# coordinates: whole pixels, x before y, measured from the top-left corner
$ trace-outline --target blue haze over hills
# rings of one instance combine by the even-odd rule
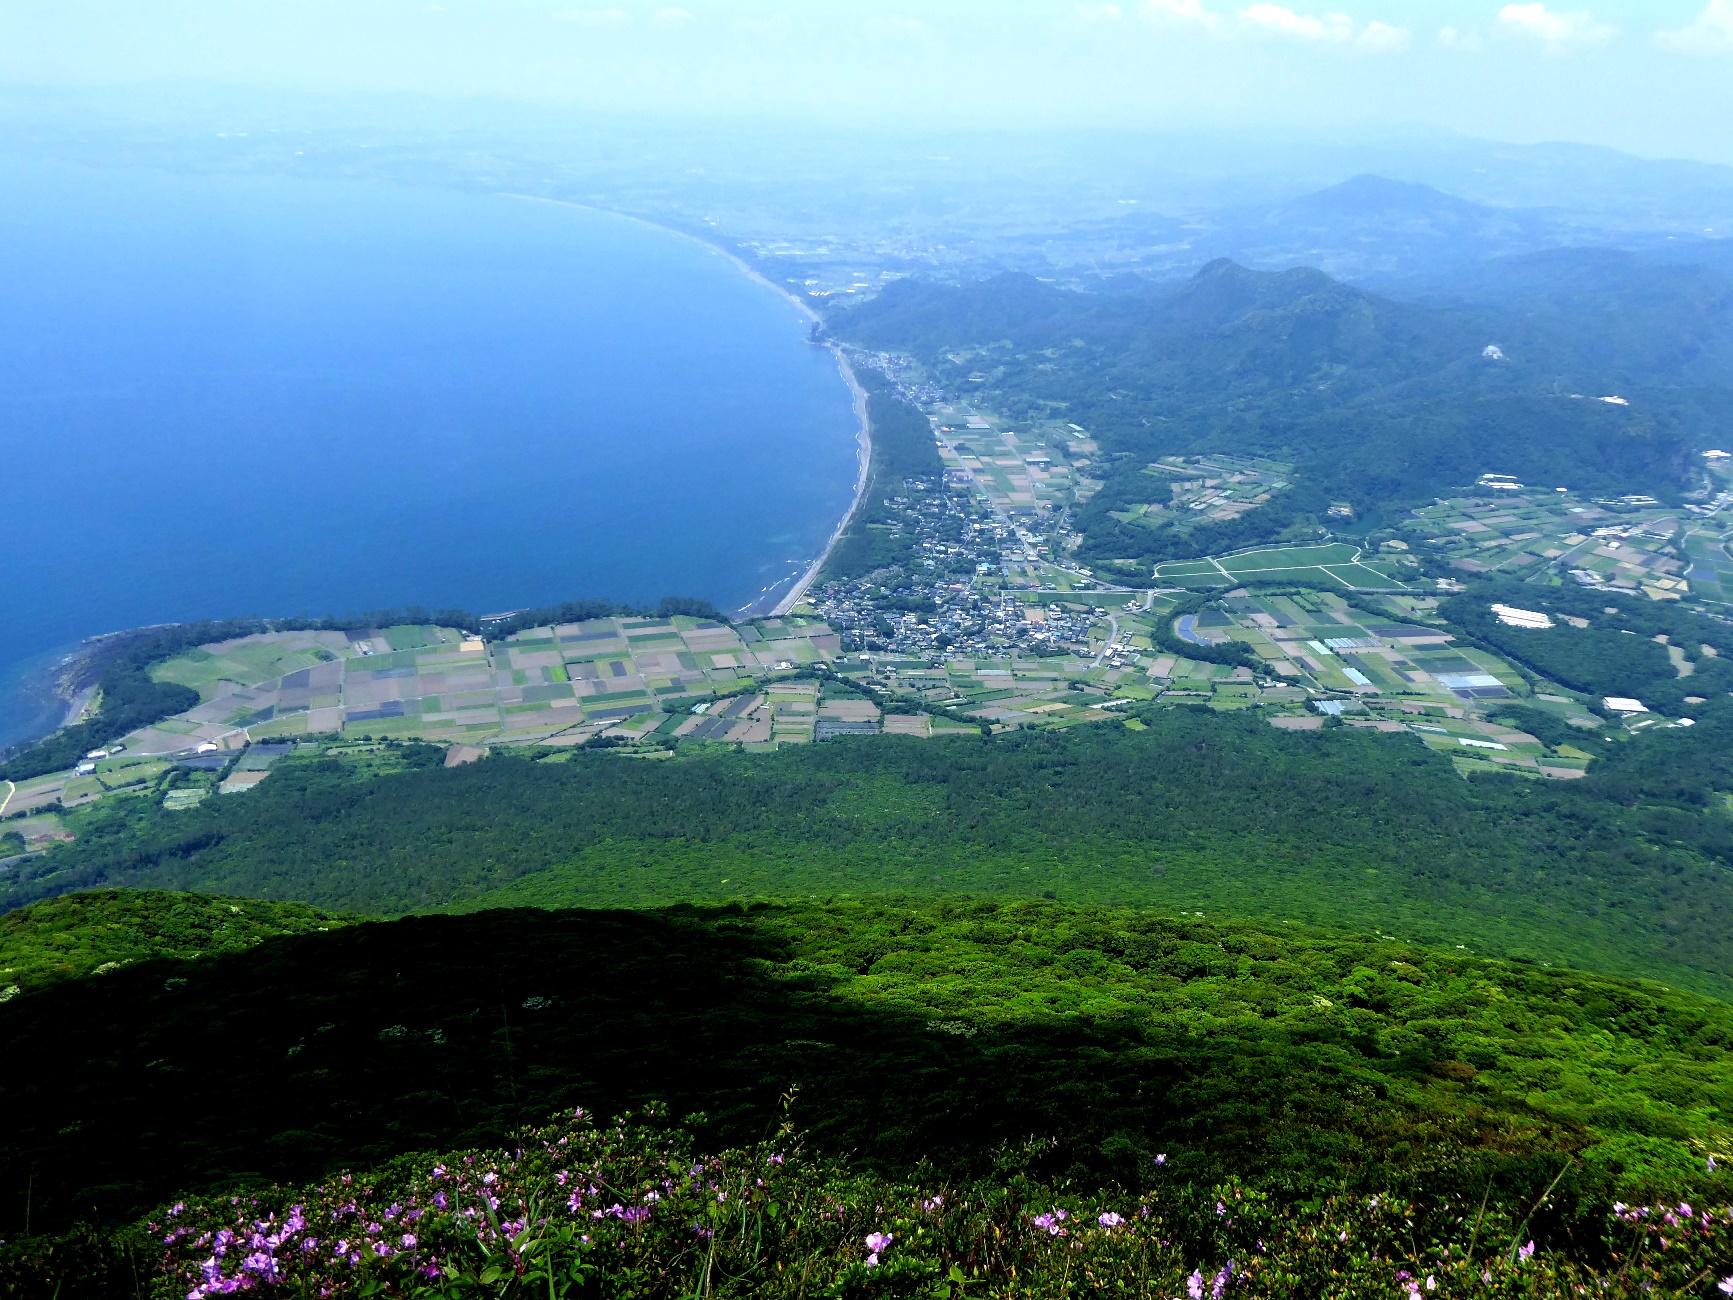
[[[210,616],[344,613],[414,603],[488,611],[585,596],[649,600],[676,593],[741,607],[817,553],[851,497],[855,459],[850,398],[828,354],[805,344],[806,324],[789,303],[692,240],[605,214],[508,198],[364,185],[0,164],[0,283],[0,678],[0,744],[50,722],[40,669],[83,636],[145,623]]]

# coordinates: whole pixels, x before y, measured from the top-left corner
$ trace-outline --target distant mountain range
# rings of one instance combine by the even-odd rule
[[[1361,279],[1399,278],[1421,267],[1434,267],[1569,242],[1574,234],[1568,222],[1544,211],[1491,207],[1459,198],[1422,184],[1363,174],[1328,188],[1287,201],[1218,214],[1195,239],[1200,251],[1234,257],[1258,266],[1308,265]]]
[[[1127,218],[1126,237],[1146,237],[1156,265],[1184,271],[1223,256],[1262,270],[1309,266],[1366,286],[1400,293],[1435,284],[1439,278],[1489,260],[1572,247],[1636,251],[1661,261],[1690,261],[1733,269],[1733,240],[1680,232],[1675,225],[1637,228],[1572,209],[1486,204],[1419,183],[1365,173],[1326,188],[1278,201],[1213,209],[1184,220],[1150,213]]]

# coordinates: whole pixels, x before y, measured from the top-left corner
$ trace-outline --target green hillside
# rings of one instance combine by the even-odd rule
[[[16,1232],[27,1192],[38,1228],[94,1212],[112,1221],[172,1195],[211,1191],[256,1178],[298,1178],[443,1145],[492,1142],[560,1107],[616,1108],[661,1100],[717,1140],[751,1139],[773,1125],[779,1096],[798,1087],[794,1117],[814,1147],[893,1170],[929,1161],[937,1176],[988,1175],[1008,1143],[1031,1175],[1137,1186],[1158,1168],[1201,1185],[1233,1174],[1291,1194],[1324,1187],[1392,1188],[1423,1180],[1435,1194],[1533,1196],[1568,1166],[1553,1202],[1562,1224],[1618,1195],[1689,1192],[1733,1140],[1733,1014],[1725,1004],[1644,985],[1297,927],[1040,903],[883,903],[616,912],[506,910],[365,924],[269,940],[241,954],[150,962],[20,995],[0,1008],[0,1086],[10,1105],[0,1149],[0,1234]]]
[[[1248,1300],[1498,1297],[1551,1300],[1588,1295],[1694,1295],[1714,1281],[1733,1246],[1733,1216],[1717,1201],[1614,1204],[1561,1224],[1549,1192],[1527,1203],[1488,1187],[1478,1199],[1409,1189],[1293,1196],[1248,1179],[1196,1184],[1157,1161],[1146,1181],[1132,1188],[1048,1179],[1016,1167],[1030,1148],[1008,1149],[994,1175],[956,1178],[927,1163],[892,1173],[814,1150],[798,1125],[784,1122],[753,1143],[720,1148],[657,1108],[608,1120],[577,1108],[513,1135],[510,1145],[433,1151],[315,1182],[257,1187],[247,1196],[190,1196],[126,1226],[26,1238],[0,1247],[0,1289],[9,1295],[52,1295],[57,1300],[182,1300],[271,1286],[280,1294],[613,1300],[805,1300],[812,1295],[1050,1300],[1055,1297],[1232,1295]]]
[[[272,937],[321,931],[345,923],[346,919],[301,904],[187,894],[125,890],[95,890],[51,899],[0,916],[0,988],[27,991],[156,958],[184,959],[240,952]]]

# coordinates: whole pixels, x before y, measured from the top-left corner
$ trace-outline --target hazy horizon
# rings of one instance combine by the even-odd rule
[[[443,101],[458,118],[563,122],[599,115],[657,126],[735,122],[871,132],[1074,131],[1382,140],[1443,134],[1511,143],[1564,142],[1606,146],[1639,156],[1733,164],[1733,140],[1723,126],[1733,99],[1733,0],[1589,0],[1559,4],[1440,0],[1360,0],[1339,4],[1156,0],[993,4],[980,0],[930,0],[922,5],[626,0],[376,0],[364,6],[330,0],[209,6],[183,0],[25,0],[0,10],[0,97],[50,114],[68,96],[148,117],[237,98],[265,113],[275,104],[367,105],[376,118]]]

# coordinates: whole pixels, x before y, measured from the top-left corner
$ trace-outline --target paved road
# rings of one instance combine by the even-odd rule
[[[1110,627],[1110,634],[1102,649],[1095,657],[1091,666],[1099,666],[1107,655],[1113,648],[1120,634],[1120,628],[1115,614],[1108,612],[1106,617]]]

